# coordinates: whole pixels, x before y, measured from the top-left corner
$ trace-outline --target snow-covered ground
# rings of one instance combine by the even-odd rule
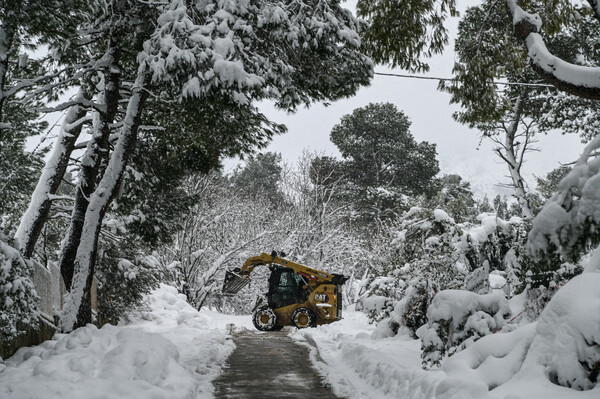
[[[22,348],[13,356],[0,365],[0,399],[44,398],[211,398],[213,390],[211,380],[216,377],[234,345],[226,336],[226,325],[233,322],[239,325],[246,325],[248,317],[242,318],[222,315],[208,311],[198,312],[187,304],[183,295],[179,295],[173,287],[163,285],[149,297],[148,309],[132,317],[128,324],[121,326],[106,325],[99,329],[91,325],[79,329],[68,335],[56,335],[55,339],[34,347]]]
[[[600,251],[591,263],[599,266],[573,279],[559,290],[538,321],[484,337],[443,362],[441,368],[426,371],[421,368],[420,341],[401,334],[393,337],[379,338],[363,313],[346,309],[343,321],[311,329],[289,331],[293,339],[311,348],[311,361],[337,395],[352,399],[422,398],[437,399],[600,399],[600,384],[593,389],[581,368],[582,360],[595,362],[598,355],[594,342],[600,342]],[[23,348],[0,365],[0,398],[211,398],[213,393],[212,381],[219,373],[234,345],[228,336],[232,329],[253,329],[250,316],[231,316],[209,311],[196,312],[174,288],[164,285],[148,297],[148,310],[135,314],[125,325],[97,328],[90,325],[35,347]],[[588,389],[583,391],[566,388],[550,382],[549,377]],[[521,310],[523,304],[512,300],[513,313]]]
[[[402,336],[380,339],[372,339],[371,335],[375,328],[368,324],[367,316],[359,312],[347,310],[342,321],[308,330],[297,330],[291,335],[295,340],[319,347],[317,351],[311,351],[311,358],[315,366],[338,395],[353,399],[430,398],[483,399],[488,397],[486,385],[475,381],[463,381],[447,377],[443,371],[425,371],[421,369],[420,341]]]
[[[600,383],[593,388],[582,365],[586,360],[594,364],[600,357],[597,344],[600,340],[600,269],[588,268],[587,272],[573,279],[558,292],[537,321],[484,337],[464,350],[445,360],[440,368],[426,371],[421,368],[420,341],[401,334],[387,338],[376,338],[374,325],[369,325],[366,315],[348,309],[342,321],[312,329],[292,331],[292,338],[311,347],[311,359],[315,366],[338,395],[353,399],[421,398],[438,399],[484,399],[488,398],[517,399],[600,399]],[[556,380],[586,389],[581,391],[551,383],[549,375]],[[513,314],[518,313],[523,305],[514,300]],[[596,264],[600,265],[599,254]]]

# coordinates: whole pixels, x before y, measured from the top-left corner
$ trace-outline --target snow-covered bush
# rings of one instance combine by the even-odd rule
[[[120,318],[133,309],[142,304],[144,295],[148,294],[154,289],[158,287],[164,273],[164,269],[156,257],[151,255],[135,254],[132,250],[126,251],[111,246],[99,258],[97,270],[97,277],[99,281],[98,292],[98,317],[101,324],[109,323],[117,324]]]
[[[390,313],[392,312],[397,301],[385,296],[377,295],[371,295],[366,298],[361,302],[362,306],[361,310],[366,313],[369,319],[370,323],[379,322],[384,319],[389,317]]]
[[[596,136],[585,148],[582,155],[570,172],[560,181],[557,191],[545,205],[534,221],[532,230],[528,240],[528,248],[531,254],[537,258],[544,258],[550,256],[558,250],[564,258],[573,261],[577,260],[591,249],[597,247],[600,242],[600,231],[597,227],[600,223],[599,203],[600,181],[600,159],[597,155],[600,147],[600,136]]]
[[[450,377],[482,381],[491,389],[504,384],[504,392],[514,392],[536,385],[543,388],[541,392],[536,392],[536,397],[545,397],[545,393],[557,392],[547,380],[559,385],[579,390],[594,390],[589,397],[595,397],[593,393],[600,387],[597,383],[600,369],[600,285],[600,250],[589,261],[584,273],[573,278],[557,291],[541,314],[537,322],[523,325],[509,332],[490,335],[483,338],[459,353],[443,362],[442,368]],[[567,397],[566,391],[555,397]]]
[[[416,337],[416,330],[427,322],[426,311],[436,293],[441,290],[460,288],[478,294],[485,294],[499,290],[508,297],[528,287],[528,297],[542,308],[547,301],[538,300],[540,292],[525,279],[533,276],[534,264],[526,254],[525,247],[529,223],[515,216],[506,221],[489,212],[479,215],[477,224],[463,223],[459,225],[442,210],[429,210],[421,208],[412,208],[400,221],[395,228],[395,235],[387,255],[383,257],[383,272],[372,277],[369,286],[369,295],[388,298],[364,302],[380,306],[365,307],[371,321],[380,322],[376,335],[384,337],[396,334],[402,326],[407,328],[406,332]],[[555,282],[556,286],[562,281],[554,270]],[[565,273],[576,270],[564,264]],[[547,293],[552,293],[547,284],[541,288]]]
[[[25,259],[18,250],[9,244],[9,240],[0,231],[0,337],[7,340],[19,335],[18,327],[24,327],[25,325],[36,326],[38,321],[38,313],[36,304],[38,297],[32,281],[32,261]],[[18,323],[22,323],[22,326],[18,326]]]
[[[464,349],[482,337],[493,333],[501,328],[510,314],[510,309],[508,301],[501,292],[484,295],[480,295],[467,291],[447,290],[437,293],[427,311],[427,324],[419,328],[417,334],[422,340],[422,361],[424,367],[439,366],[442,359]]]
[[[442,370],[451,377],[466,380],[484,382],[490,390],[509,381],[521,368],[536,331],[536,323],[529,323],[511,331],[485,336],[464,350],[442,361]]]
[[[522,286],[522,268],[528,261],[524,248],[525,243],[529,229],[528,223],[520,218],[514,217],[507,221],[499,218],[494,213],[485,213],[478,216],[479,224],[465,229],[465,233],[461,238],[457,246],[469,263],[470,272],[465,281],[465,289],[479,293],[489,292],[489,278],[490,272],[497,271],[502,272],[503,276],[507,281],[507,287],[508,295],[512,295],[513,291]]]
[[[398,334],[402,328],[407,335],[417,338],[416,331],[427,322],[426,314],[427,308],[436,292],[433,286],[425,282],[416,279],[408,283],[408,286],[402,299],[391,304],[393,307],[388,313],[388,318],[383,322],[378,325],[373,337],[376,338],[382,338]]]
[[[525,361],[524,368],[534,369],[541,367],[551,381],[557,384],[579,390],[588,390],[596,386],[600,364],[600,288],[600,252],[597,251],[583,275],[574,277],[556,293],[542,313],[537,324],[536,333]]]
[[[389,253],[384,258],[383,275],[374,277],[369,286],[370,295],[386,296],[392,301],[384,307],[380,307],[381,312],[377,313],[377,308],[368,309],[371,320],[384,322],[380,332],[383,336],[396,334],[401,325],[408,327],[413,337],[417,328],[426,323],[425,312],[435,293],[440,289],[453,287],[462,283],[465,272],[461,256],[454,244],[462,234],[461,230],[447,213],[440,209],[432,210],[414,207],[406,213],[395,230]]]

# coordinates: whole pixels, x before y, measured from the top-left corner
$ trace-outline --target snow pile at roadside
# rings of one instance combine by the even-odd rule
[[[328,325],[318,327],[314,329],[298,330],[292,334],[292,338],[318,348],[318,352],[312,349],[311,355],[313,363],[336,394],[354,399],[363,398],[369,399],[406,398],[417,399],[421,398],[452,399],[489,399],[487,385],[476,381],[467,381],[451,378],[440,372],[428,372],[421,369],[420,348],[420,341],[401,336],[381,339],[370,339],[375,326],[369,325],[365,315],[358,312],[346,311],[344,320]]]
[[[535,333],[537,324],[533,323],[522,327],[508,333],[500,333],[484,337],[464,350],[448,358],[443,363],[442,368],[450,377],[476,381],[480,381],[486,384],[490,390],[510,380],[521,367]]]
[[[84,397],[93,398],[211,398],[213,389],[211,380],[217,376],[226,358],[233,349],[233,344],[218,330],[209,326],[209,320],[206,315],[196,311],[185,302],[185,297],[178,294],[175,288],[163,285],[148,297],[149,309],[133,317],[126,326],[105,325],[100,330],[91,324],[66,335],[56,334],[55,339],[34,347],[20,349],[16,354],[0,366],[0,398],[40,397],[49,398]]]

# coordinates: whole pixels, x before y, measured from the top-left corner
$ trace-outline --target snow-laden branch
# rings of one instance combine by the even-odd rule
[[[506,0],[508,10],[517,34],[525,43],[533,67],[541,77],[561,90],[580,97],[595,100],[600,100],[600,67],[586,67],[569,63],[554,55],[548,50],[540,33],[542,24],[539,15],[527,13],[518,5],[516,0]],[[598,13],[598,4],[593,9]]]
[[[598,226],[600,221],[600,159],[597,152],[600,148],[600,136],[596,136],[586,147],[581,156],[569,174],[562,179],[555,194],[546,204],[534,221],[533,226],[528,238],[528,249],[531,254],[540,257],[553,247],[559,248],[563,256],[570,260],[582,254],[582,250],[594,244],[594,240],[598,241]]]
[[[263,231],[253,237],[241,243],[236,243],[225,253],[218,257],[207,271],[203,273],[196,286],[195,305],[198,311],[203,306],[206,299],[214,287],[215,284],[209,284],[218,271],[226,263],[237,253],[248,246],[252,243],[257,241],[266,236],[273,234],[275,232],[269,231]]]
[[[34,112],[45,113],[58,112],[63,111],[71,107],[76,105],[88,108],[95,109],[99,111],[104,111],[105,107],[103,104],[99,104],[93,101],[82,98],[64,102],[56,106],[50,107],[42,107],[34,108]],[[85,120],[89,121],[90,119]]]

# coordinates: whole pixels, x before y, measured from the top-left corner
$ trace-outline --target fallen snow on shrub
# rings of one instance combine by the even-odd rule
[[[511,379],[519,370],[535,334],[535,323],[521,327],[509,333],[500,333],[484,337],[470,346],[465,350],[454,355],[443,361],[442,368],[449,376],[459,378],[484,382],[489,389],[493,389]]]
[[[80,328],[70,334],[64,335],[57,334],[54,340],[46,341],[42,345],[21,349],[2,366],[0,372],[0,398],[44,397],[49,398],[211,398],[213,389],[210,381],[217,376],[225,360],[233,348],[233,344],[217,329],[209,325],[213,322],[204,314],[198,312],[187,304],[183,295],[178,294],[175,288],[163,285],[148,297],[149,309],[132,317],[128,324],[121,326],[106,325],[99,329],[92,325]]]
[[[600,387],[588,378],[592,369],[599,367],[600,357],[600,272],[591,272],[575,277],[557,292],[541,315],[537,324],[536,333],[522,368],[543,371],[552,382],[579,390],[588,390],[596,386],[596,397],[600,397]]]
[[[485,382],[491,390],[490,394],[500,398],[521,399],[537,398],[544,399],[594,399],[600,397],[600,385],[592,380],[591,371],[600,363],[600,278],[600,251],[597,251],[587,268],[585,273],[572,279],[558,291],[541,314],[538,322],[522,326],[509,333],[500,333],[484,337],[461,352],[445,360],[442,369],[451,377]]]
[[[469,319],[484,309],[494,322],[487,320],[480,327],[487,334],[461,351],[443,360],[441,368],[429,371],[421,370],[420,353],[421,340],[413,340],[404,330],[391,337],[379,334],[376,326],[368,323],[368,317],[363,313],[346,310],[342,321],[316,328],[293,331],[292,338],[311,347],[311,361],[337,395],[353,399],[423,398],[432,399],[467,398],[526,399],[596,399],[600,397],[600,384],[595,384],[588,378],[590,370],[600,359],[600,250],[586,268],[587,272],[573,279],[559,290],[542,314],[538,322],[519,326],[511,324],[498,331],[504,322],[503,317],[508,311],[508,303],[500,293],[483,296],[468,292],[447,291],[439,293],[429,311],[430,316],[437,320],[450,320],[450,325],[459,320],[466,326]],[[522,295],[511,301],[513,315],[523,310]]]
[[[482,337],[499,330],[505,324],[505,318],[511,314],[509,303],[502,293],[498,292],[485,295],[479,295],[469,291],[447,290],[437,293],[427,311],[428,323],[417,330],[417,335],[422,339],[422,357],[424,366],[430,367],[440,365],[441,360],[446,356],[450,356],[464,349]]]

